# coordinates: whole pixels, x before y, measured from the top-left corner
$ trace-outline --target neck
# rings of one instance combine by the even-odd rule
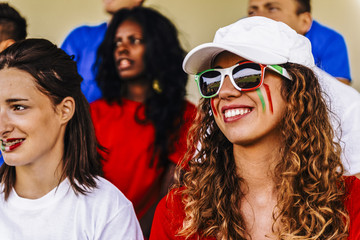
[[[281,159],[280,152],[281,141],[279,139],[278,135],[274,134],[273,136],[262,138],[261,140],[249,145],[234,145],[233,149],[235,162],[238,174],[243,179],[243,183],[240,187],[244,195],[244,196],[241,200],[241,210],[248,232],[252,237],[252,239],[264,239],[264,236],[270,236],[269,238],[273,239],[272,234],[271,235],[273,227],[277,228],[278,224],[273,225],[273,214],[277,214],[276,205],[277,205],[278,197],[275,176],[275,167]]]
[[[131,82],[128,82],[127,85],[127,92],[125,97],[130,100],[143,103],[145,102],[147,95],[150,89],[150,85],[142,81],[135,81]]]
[[[14,187],[17,194],[21,197],[31,199],[36,199],[40,198],[45,195],[57,186],[63,179],[62,177],[61,179],[62,167],[60,160],[57,165],[55,165],[51,168],[36,168],[20,167],[16,167],[16,181]]]
[[[280,158],[279,149],[279,143],[273,140],[272,144],[268,142],[263,144],[258,144],[243,146],[238,145],[234,145],[234,157],[237,168],[238,175],[245,181],[246,185],[244,192],[266,192],[275,190],[274,171],[275,167],[278,162]]]

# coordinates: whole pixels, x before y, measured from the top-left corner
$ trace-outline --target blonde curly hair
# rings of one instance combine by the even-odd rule
[[[277,204],[273,214],[273,233],[280,239],[346,239],[349,225],[348,214],[344,206],[345,190],[344,181],[342,177],[343,169],[340,157],[341,151],[340,145],[335,141],[335,134],[330,123],[328,110],[317,79],[312,70],[297,64],[288,63],[283,65],[294,81],[283,80],[281,94],[286,103],[286,108],[284,116],[280,125],[283,144],[280,148],[281,161],[277,163],[273,175],[278,192]],[[245,182],[236,170],[233,154],[233,146],[218,128],[212,115],[209,99],[202,99],[198,109],[198,113],[194,124],[190,130],[189,149],[197,148],[195,156],[193,150],[188,151],[177,171],[175,188],[181,187],[182,200],[185,205],[185,219],[178,235],[186,238],[196,235],[203,237],[211,236],[223,240],[247,239],[251,238],[247,231],[245,221],[240,210],[241,200],[245,196],[240,187]],[[280,227],[275,228],[275,222],[280,223]]]

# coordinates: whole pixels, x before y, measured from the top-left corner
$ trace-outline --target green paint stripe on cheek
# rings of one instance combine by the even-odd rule
[[[261,88],[257,88],[256,90],[257,94],[259,97],[262,104],[262,109],[264,113],[266,109],[266,103],[265,105],[264,97],[260,89]]]

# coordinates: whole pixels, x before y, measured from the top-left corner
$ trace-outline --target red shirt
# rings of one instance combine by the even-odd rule
[[[164,197],[160,202],[157,207],[154,218],[151,231],[150,240],[159,240],[157,239],[166,240],[186,240],[182,237],[176,236],[177,232],[182,228],[183,221],[185,217],[184,206],[182,202],[181,194],[174,194],[174,191],[171,191],[168,196]],[[360,240],[360,180],[355,177],[346,177],[346,185],[348,193],[348,198],[345,203],[345,205],[348,210],[350,217],[350,228],[348,240]],[[187,240],[199,240],[198,236],[193,236]],[[216,240],[216,238],[209,237],[201,239],[208,240]]]
[[[348,194],[348,198],[345,202],[345,204],[348,210],[350,218],[350,228],[348,240],[359,240],[360,238],[360,181],[358,178],[354,177],[346,177],[345,181]]]
[[[104,176],[124,193],[124,194],[133,204],[139,220],[152,205],[158,201],[161,183],[161,178],[164,168],[157,168],[158,159],[155,159],[153,167],[149,167],[153,152],[154,135],[155,131],[152,123],[144,124],[139,124],[135,119],[136,110],[141,107],[139,114],[142,118],[144,115],[144,106],[140,103],[124,99],[122,105],[114,104],[109,105],[106,101],[101,99],[91,103],[90,108],[95,130],[99,143],[107,149],[108,153],[104,155],[105,160],[103,163]],[[184,124],[180,132],[180,138],[175,145],[175,151],[169,157],[176,165],[183,156],[186,150],[186,138],[188,129],[194,119],[195,113],[195,106],[187,101],[184,116]]]

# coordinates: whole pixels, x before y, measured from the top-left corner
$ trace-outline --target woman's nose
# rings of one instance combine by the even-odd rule
[[[225,99],[232,97],[237,97],[241,96],[241,91],[237,90],[232,83],[229,76],[227,75],[226,75],[223,83],[220,89],[219,93],[219,97]]]
[[[11,130],[11,125],[7,113],[0,110],[0,138],[6,137],[6,133],[7,135]]]
[[[128,52],[128,48],[127,44],[122,42],[123,43],[119,43],[115,48],[115,54],[129,53]]]

